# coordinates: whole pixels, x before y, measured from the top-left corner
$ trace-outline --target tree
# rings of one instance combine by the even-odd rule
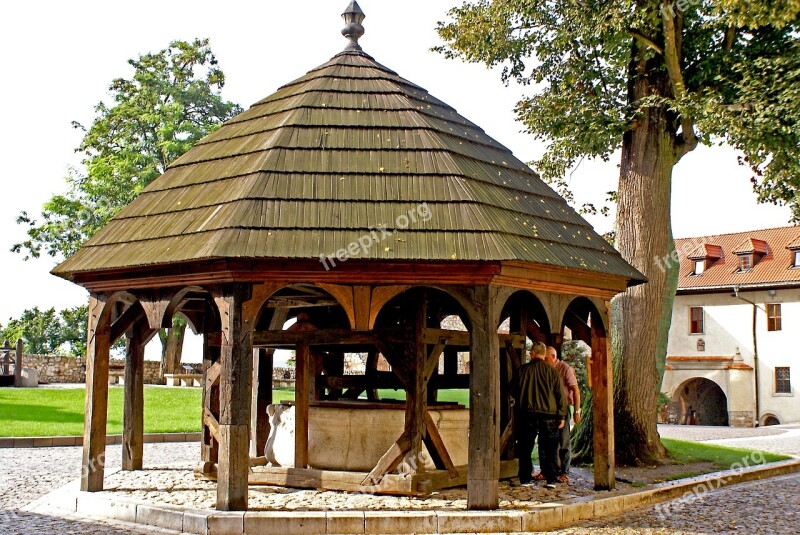
[[[447,46],[438,48],[444,55],[502,67],[502,79],[530,86],[532,94],[519,102],[515,112],[531,134],[548,142],[547,153],[534,165],[563,192],[565,172],[584,158],[610,159],[615,150],[622,149],[614,240],[623,257],[647,276],[650,282],[630,289],[612,301],[616,449],[618,462],[629,464],[653,463],[665,454],[656,429],[656,405],[664,366],[671,308],[677,283],[677,267],[673,261],[661,270],[653,260],[668,258],[674,249],[670,221],[671,174],[676,163],[700,143],[725,142],[742,152],[742,162],[752,167],[754,187],[760,200],[791,205],[795,220],[800,220],[797,189],[800,184],[800,22],[800,0],[778,0],[766,3],[753,0],[681,0],[661,4],[659,0],[554,0],[478,0],[450,10],[452,21],[440,23],[438,29]]]
[[[0,340],[7,340],[12,343],[21,337],[24,341],[26,353],[51,355],[56,354],[67,354],[77,356],[85,355],[88,306],[85,305],[57,312],[54,307],[41,312],[37,307],[25,310],[18,319],[10,319],[5,327],[0,326]]]
[[[166,170],[168,164],[188,150],[197,141],[220,126],[223,122],[242,110],[237,104],[223,100],[219,93],[226,80],[206,39],[196,39],[192,42],[174,41],[164,50],[143,55],[128,61],[134,72],[131,79],[114,79],[109,88],[112,104],[98,103],[95,108],[96,115],[90,127],[86,128],[77,122],[72,124],[86,133],[76,152],[83,153],[84,172],[73,169],[67,174],[68,192],[51,198],[43,207],[40,223],[24,212],[18,217],[18,223],[28,225],[28,240],[13,246],[12,251],[24,252],[31,257],[39,257],[43,251],[52,256],[67,256],[73,253],[147,185]],[[186,323],[176,316],[172,326],[179,331],[168,334],[165,339],[182,341]],[[167,355],[167,349],[179,352],[179,344],[164,344],[162,360],[175,361],[175,354]]]

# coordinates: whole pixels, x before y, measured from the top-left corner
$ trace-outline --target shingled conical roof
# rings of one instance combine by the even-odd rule
[[[184,154],[76,253],[55,269],[54,274],[71,278],[76,273],[227,258],[250,259],[317,259],[322,255],[330,256],[380,227],[379,241],[353,258],[373,260],[522,261],[621,276],[635,281],[644,279],[560,197],[510,151],[450,107],[363,53],[350,35],[351,45],[342,53],[236,116]],[[416,222],[402,218],[415,211]]]

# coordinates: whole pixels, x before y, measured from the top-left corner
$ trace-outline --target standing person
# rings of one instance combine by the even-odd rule
[[[564,483],[568,482],[568,474],[570,466],[571,455],[570,432],[570,418],[574,416],[575,424],[579,423],[581,418],[581,402],[580,391],[575,373],[571,366],[558,358],[556,348],[547,345],[545,361],[557,371],[561,379],[563,387],[568,399],[569,411],[564,426],[560,430],[558,449],[559,468],[558,481]]]
[[[545,362],[546,346],[540,342],[535,342],[531,351],[531,361],[521,366],[517,371],[513,380],[511,392],[514,399],[517,421],[517,436],[519,456],[519,479],[521,484],[527,486],[533,485],[531,455],[537,435],[539,439],[539,457],[541,472],[548,488],[554,488],[557,481],[558,430],[565,425],[564,420],[568,411],[567,399],[564,393],[558,373]]]

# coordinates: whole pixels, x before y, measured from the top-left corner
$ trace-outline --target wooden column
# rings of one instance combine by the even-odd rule
[[[21,375],[23,367],[23,342],[21,338],[16,341],[15,359],[14,378],[14,387],[20,387],[22,383],[21,382]]]
[[[215,298],[221,316],[222,336],[220,354],[220,410],[219,433],[219,456],[217,490],[217,509],[225,511],[238,510],[246,510],[248,505],[249,437],[252,371],[252,350],[250,334],[244,334],[242,316],[242,305],[249,297],[250,285],[238,284],[227,285]]]
[[[103,314],[107,298],[101,295],[90,295],[87,340],[85,418],[83,445],[82,469],[80,490],[94,492],[103,490],[103,483],[105,459],[109,368],[110,336],[110,325],[106,314]]]
[[[500,411],[500,371],[498,355],[499,345],[494,316],[494,291],[488,285],[474,288],[473,298],[474,304],[470,314],[472,321],[472,329],[470,343],[470,403],[468,481],[468,508],[472,510],[481,509],[495,509],[499,506],[498,483],[500,471],[499,433]]]
[[[251,408],[251,420],[250,457],[257,457],[264,456],[265,447],[270,431],[270,425],[267,413],[267,406],[272,403],[273,391],[273,373],[274,365],[273,358],[275,349],[267,348],[259,348],[253,351],[252,391]],[[286,320],[288,309],[280,306],[274,310],[269,326],[269,330],[281,330]]]
[[[593,326],[592,331],[591,376],[593,417],[594,479],[596,490],[612,490],[615,485],[615,460],[613,406],[613,377],[611,353],[611,341],[597,321]],[[604,318],[610,330],[610,314],[606,313]],[[610,302],[606,302],[606,310],[610,312]]]
[[[306,468],[308,464],[308,432],[310,383],[311,377],[311,358],[309,345],[304,342],[296,345],[296,353],[295,357],[296,365],[295,400],[295,457],[294,464],[295,468]]]
[[[410,367],[407,372],[405,418],[405,433],[410,441],[410,454],[414,457],[412,467],[419,471],[424,470],[420,457],[423,436],[425,432],[425,417],[427,402],[427,393],[424,375],[428,356],[423,338],[423,331],[426,326],[427,314],[427,293],[422,291],[417,307],[415,320],[414,343],[409,345],[411,354],[407,355],[407,361]]]
[[[220,350],[219,346],[212,343],[212,333],[207,329],[203,334],[203,350],[202,413],[201,417],[202,427],[201,459],[204,463],[204,473],[210,473],[213,469],[213,465],[218,462],[219,448],[219,392],[220,364],[219,358]],[[212,317],[212,313],[207,309],[206,317]]]
[[[124,382],[123,442],[122,447],[122,470],[130,471],[135,470],[141,470],[143,465],[143,388],[144,349],[146,344],[156,331],[149,329],[146,320],[131,327],[127,337]]]

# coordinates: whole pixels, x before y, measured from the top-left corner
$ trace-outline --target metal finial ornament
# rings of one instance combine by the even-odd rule
[[[362,25],[365,15],[358,4],[357,1],[353,0],[342,15],[347,25],[341,32],[350,42],[345,49],[345,51],[355,50],[360,52],[362,49],[358,43],[358,39],[363,36],[365,31]]]

